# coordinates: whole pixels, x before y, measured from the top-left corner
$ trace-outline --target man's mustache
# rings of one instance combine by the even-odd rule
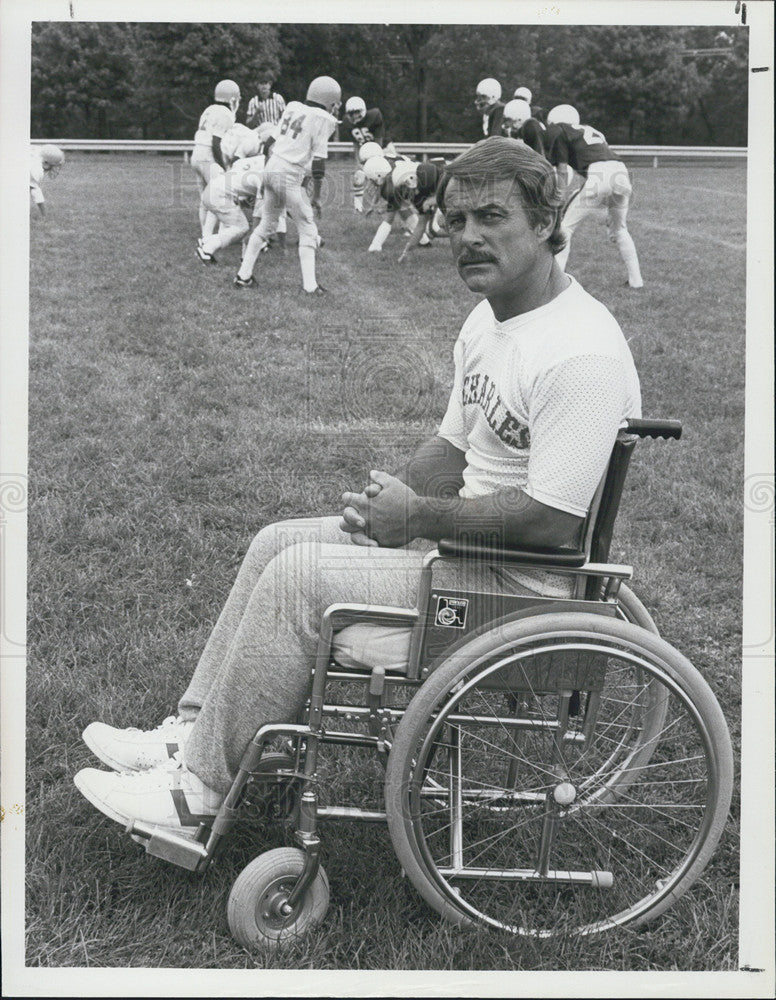
[[[469,264],[480,263],[493,262],[494,258],[490,255],[466,253],[462,253],[457,260],[457,265],[461,266]]]

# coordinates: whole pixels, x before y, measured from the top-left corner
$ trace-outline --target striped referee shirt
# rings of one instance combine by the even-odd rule
[[[281,95],[273,92],[268,98],[262,99],[257,96],[252,97],[247,107],[247,117],[253,128],[266,122],[275,124],[279,121],[286,107],[286,103]]]

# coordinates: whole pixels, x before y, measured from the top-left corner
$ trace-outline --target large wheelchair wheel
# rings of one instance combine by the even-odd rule
[[[555,613],[514,621],[460,646],[436,669],[414,697],[396,733],[387,768],[386,797],[390,833],[400,863],[420,893],[438,912],[458,923],[481,923],[522,935],[591,934],[624,924],[636,925],[659,915],[691,886],[708,861],[722,833],[732,794],[733,762],[730,739],[724,718],[710,688],[689,661],[656,635],[630,623],[590,613]],[[573,697],[580,708],[572,714]]]
[[[656,635],[659,634],[658,629],[650,614],[641,601],[631,589],[623,583],[620,587],[618,597],[618,609],[622,619],[637,625]]]

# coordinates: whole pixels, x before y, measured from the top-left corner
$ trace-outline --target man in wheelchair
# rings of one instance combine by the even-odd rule
[[[419,447],[399,476],[374,469],[364,490],[344,494],[342,515],[266,525],[254,539],[175,715],[153,730],[119,729],[95,721],[84,730],[85,743],[110,770],[83,769],[74,777],[78,789],[104,814],[122,824],[138,821],[174,830],[192,830],[216,814],[235,777],[244,750],[262,724],[294,719],[308,693],[322,616],[330,605],[341,602],[413,608],[425,554],[442,538],[456,537],[472,525],[496,526],[503,544],[553,548],[574,543],[624,420],[640,416],[639,382],[625,338],[612,315],[556,264],[564,243],[560,228],[561,201],[551,166],[530,148],[509,138],[495,137],[478,142],[446,168],[438,193],[459,274],[470,290],[484,297],[466,319],[454,349],[455,379],[446,414],[435,436]],[[542,570],[446,562],[439,567],[442,587],[568,597],[571,577]]]

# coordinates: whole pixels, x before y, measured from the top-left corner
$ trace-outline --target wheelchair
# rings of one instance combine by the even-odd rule
[[[575,549],[506,549],[487,545],[488,531],[441,543],[425,557],[416,609],[337,604],[324,614],[309,700],[296,723],[261,726],[246,750],[237,776],[217,816],[190,837],[133,820],[127,830],[153,855],[193,871],[206,870],[228,831],[253,807],[292,825],[298,846],[271,849],[251,861],[234,882],[226,910],[231,933],[243,947],[272,946],[303,934],[323,920],[329,901],[329,882],[320,861],[319,823],[336,819],[386,823],[400,867],[427,903],[450,922],[538,938],[596,934],[623,925],[636,927],[659,916],[694,883],[712,855],[726,823],[733,787],[733,752],[724,716],[709,686],[692,664],[661,637],[650,615],[626,584],[632,568],[607,562],[614,523],[631,454],[638,438],[680,438],[682,425],[675,421],[630,420],[618,438]],[[433,565],[444,559],[477,560],[489,566],[522,567],[571,576],[574,596],[566,598],[447,591],[434,586]],[[329,744],[377,753],[385,794],[379,810],[323,802],[318,755]],[[326,700],[332,688],[345,692],[337,701]]]

